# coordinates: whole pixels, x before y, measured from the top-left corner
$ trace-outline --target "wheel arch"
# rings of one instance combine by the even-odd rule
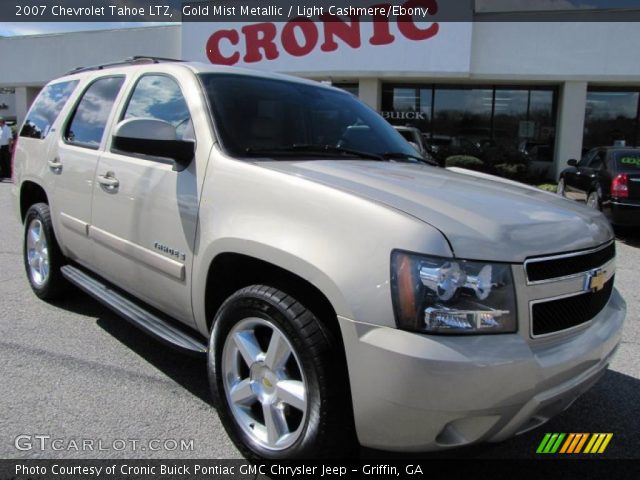
[[[35,182],[27,180],[23,182],[20,187],[19,203],[20,211],[20,218],[24,223],[25,216],[29,208],[36,203],[44,203],[49,204],[48,196],[45,190],[42,186]]]
[[[342,342],[340,331],[337,319],[337,312],[329,298],[315,284],[298,274],[257,257],[242,253],[228,251],[217,254],[210,263],[207,273],[204,294],[204,311],[206,320],[207,330],[210,331],[215,315],[225,299],[238,290],[247,286],[255,284],[263,284],[275,287],[295,297],[318,316],[327,326],[340,342]]]

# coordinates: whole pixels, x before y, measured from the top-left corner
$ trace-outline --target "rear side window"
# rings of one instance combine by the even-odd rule
[[[137,83],[127,106],[123,119],[138,118],[151,118],[168,122],[176,128],[177,134],[177,139],[194,141],[194,135],[192,122],[186,102],[179,86],[172,78],[162,75],[144,75]]]
[[[613,155],[616,168],[615,168],[617,172],[636,173],[640,173],[640,151],[637,150],[633,151],[627,151],[617,152]]]
[[[68,143],[88,148],[97,149],[100,144],[107,122],[117,96],[124,81],[124,77],[109,77],[99,79],[92,83],[84,93],[73,114],[64,135],[65,139]]]
[[[34,103],[20,132],[20,136],[39,139],[44,139],[47,135],[63,107],[75,89],[78,83],[78,80],[74,80],[49,85],[44,88]]]

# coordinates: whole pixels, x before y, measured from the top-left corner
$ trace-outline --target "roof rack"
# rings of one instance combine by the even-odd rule
[[[82,67],[78,67],[67,72],[66,75],[88,71],[99,70],[118,66],[129,65],[139,65],[169,62],[183,62],[183,60],[170,58],[147,56],[132,56],[120,61],[112,62],[98,65]]]

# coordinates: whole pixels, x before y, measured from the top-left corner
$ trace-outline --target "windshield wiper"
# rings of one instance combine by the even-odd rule
[[[257,155],[293,155],[299,153],[305,153],[314,155],[331,156],[338,154],[344,154],[366,159],[377,160],[384,160],[383,156],[373,153],[360,151],[347,148],[330,145],[314,144],[294,144],[286,146],[270,148],[258,148],[250,147],[245,149],[245,153]]]
[[[403,152],[385,152],[380,156],[384,159],[390,160],[397,159],[411,159],[420,162],[435,166],[439,166],[437,162],[428,158],[423,157],[419,155],[410,154]]]

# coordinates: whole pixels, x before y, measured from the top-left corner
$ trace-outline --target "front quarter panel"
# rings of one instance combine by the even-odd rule
[[[393,209],[336,189],[295,176],[263,168],[258,164],[228,159],[214,149],[207,172],[199,216],[199,230],[194,271],[194,308],[199,329],[203,334],[207,334],[207,319],[204,310],[208,269],[216,255],[228,252],[244,254],[272,263],[305,279],[322,291],[340,316],[378,325],[395,327],[390,291],[390,254],[395,248],[441,256],[451,256],[452,252],[444,236],[436,229],[415,218]]]

